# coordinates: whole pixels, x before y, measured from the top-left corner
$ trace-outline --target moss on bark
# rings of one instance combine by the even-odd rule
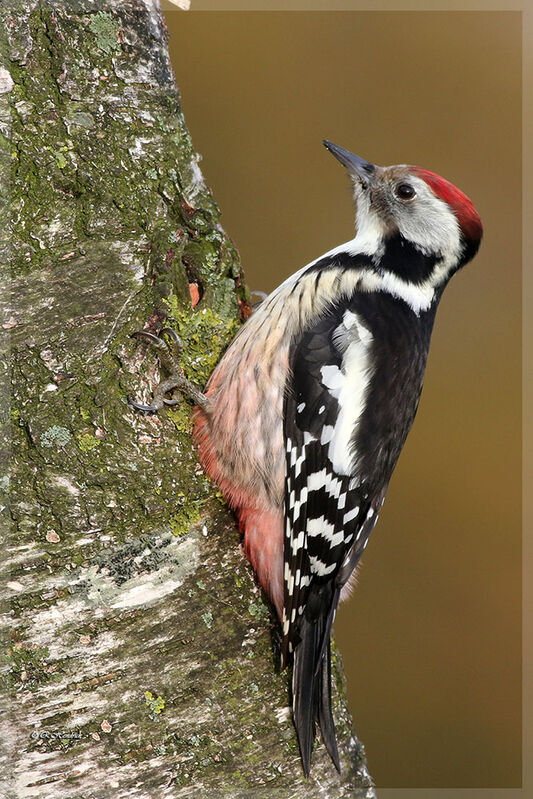
[[[164,25],[156,5],[140,0],[102,0],[97,4],[11,0],[2,10],[4,31],[0,77],[0,157],[10,176],[10,193],[2,195],[5,220],[0,246],[11,271],[11,288],[1,303],[5,355],[10,354],[11,402],[2,419],[5,462],[10,454],[11,468],[0,475],[4,521],[9,528],[4,579],[10,603],[4,618],[8,641],[2,672],[11,697],[8,723],[14,764],[4,795],[22,797],[115,797],[188,796],[207,797],[372,796],[359,742],[353,737],[343,692],[341,665],[336,666],[335,706],[344,770],[339,778],[319,745],[310,782],[302,778],[294,732],[288,713],[287,676],[278,673],[272,645],[273,620],[244,561],[233,521],[196,462],[190,434],[190,403],[149,418],[133,413],[126,402],[130,393],[147,399],[158,374],[155,357],[129,335],[143,326],[156,331],[164,322],[178,330],[187,344],[183,363],[188,376],[202,385],[246,313],[247,295],[236,250],[220,226],[217,206],[203,179],[185,123],[167,53]]]

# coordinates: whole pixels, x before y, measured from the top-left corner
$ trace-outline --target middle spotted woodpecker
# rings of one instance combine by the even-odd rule
[[[164,392],[174,387],[191,394],[196,403],[195,438],[202,464],[235,510],[244,536],[245,553],[277,611],[282,625],[282,663],[293,662],[293,713],[305,775],[309,774],[316,720],[334,765],[340,769],[331,705],[330,632],[340,598],[345,595],[379,513],[394,468],[416,414],[437,305],[451,276],[476,254],[482,235],[482,223],[471,201],[449,181],[422,168],[402,165],[379,167],[326,140],[324,145],[347,169],[353,181],[357,208],[355,237],[297,271],[264,300],[229,347],[208,382],[205,398],[181,376],[161,384],[157,406],[137,406],[150,411],[162,406]]]

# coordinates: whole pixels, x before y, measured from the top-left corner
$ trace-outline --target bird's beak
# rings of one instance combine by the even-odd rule
[[[367,186],[373,182],[376,172],[376,166],[368,162],[347,150],[327,140],[323,140],[324,145],[348,170],[351,176],[357,178]]]

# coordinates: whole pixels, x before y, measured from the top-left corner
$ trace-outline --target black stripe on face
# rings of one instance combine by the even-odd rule
[[[442,254],[425,254],[412,243],[403,237],[398,231],[385,240],[384,252],[377,262],[378,271],[384,271],[391,272],[407,282],[415,284],[422,284],[432,275],[436,263],[442,259]]]

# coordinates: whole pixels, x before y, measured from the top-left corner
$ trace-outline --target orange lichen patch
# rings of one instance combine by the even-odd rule
[[[190,218],[196,211],[195,207],[193,206],[189,203],[183,198],[181,200],[181,205],[183,209],[185,212],[186,216]]]
[[[198,283],[194,282],[190,282],[189,285],[192,307],[196,307],[200,300],[200,292],[199,288]]]
[[[251,315],[253,310],[251,305],[248,301],[242,300],[239,296],[238,301],[240,308],[240,315],[243,320],[247,320]]]

